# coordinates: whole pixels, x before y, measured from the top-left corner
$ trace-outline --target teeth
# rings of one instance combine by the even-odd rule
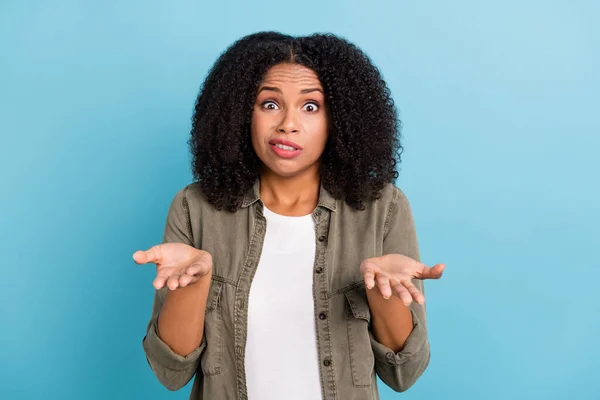
[[[288,146],[281,144],[278,143],[274,145],[280,149],[292,151],[297,149],[294,148],[290,146]]]

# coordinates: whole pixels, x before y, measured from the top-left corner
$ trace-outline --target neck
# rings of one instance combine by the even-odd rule
[[[316,171],[309,171],[294,177],[283,177],[266,170],[261,173],[260,180],[260,198],[267,208],[279,214],[293,216],[310,214],[318,204],[320,185],[320,177],[317,169]]]

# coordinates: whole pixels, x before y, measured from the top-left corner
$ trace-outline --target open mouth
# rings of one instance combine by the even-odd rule
[[[294,158],[302,153],[302,148],[293,146],[286,144],[276,142],[271,144],[271,148],[276,155],[281,158],[288,159]]]
[[[278,143],[274,144],[274,146],[280,149],[291,151],[297,150],[299,149],[291,146],[285,145]]]

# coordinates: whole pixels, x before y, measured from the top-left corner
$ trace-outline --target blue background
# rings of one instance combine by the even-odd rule
[[[130,254],[160,241],[169,201],[191,179],[187,141],[194,101],[202,80],[216,57],[237,38],[252,32],[272,29],[294,34],[330,31],[346,37],[364,49],[384,74],[401,113],[405,150],[399,183],[413,206],[424,262],[447,262],[445,277],[426,286],[432,355],[430,367],[412,389],[398,396],[380,384],[383,399],[599,399],[600,333],[599,179],[600,111],[600,5],[593,1],[396,1],[382,2],[346,1],[279,2],[265,1],[5,1],[0,2],[0,135],[2,289],[0,293],[0,399],[187,399],[189,386],[174,394],[161,387],[147,366],[141,344],[152,303],[154,267],[134,265]]]

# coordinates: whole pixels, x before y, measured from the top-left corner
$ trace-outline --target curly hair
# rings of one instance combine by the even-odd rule
[[[320,162],[320,183],[337,199],[342,199],[349,205],[358,210],[364,209],[364,202],[379,198],[381,189],[388,183],[394,183],[398,176],[397,168],[403,148],[400,142],[401,123],[389,90],[379,71],[359,48],[345,39],[330,33],[296,37],[275,32],[258,32],[239,39],[220,55],[208,73],[196,101],[189,143],[192,156],[192,170],[195,181],[199,182],[206,198],[216,209],[234,212],[240,207],[244,196],[259,176],[260,161],[251,144],[251,119],[258,88],[265,73],[272,67],[281,63],[295,63],[314,70],[323,87],[328,114],[328,138]]]

